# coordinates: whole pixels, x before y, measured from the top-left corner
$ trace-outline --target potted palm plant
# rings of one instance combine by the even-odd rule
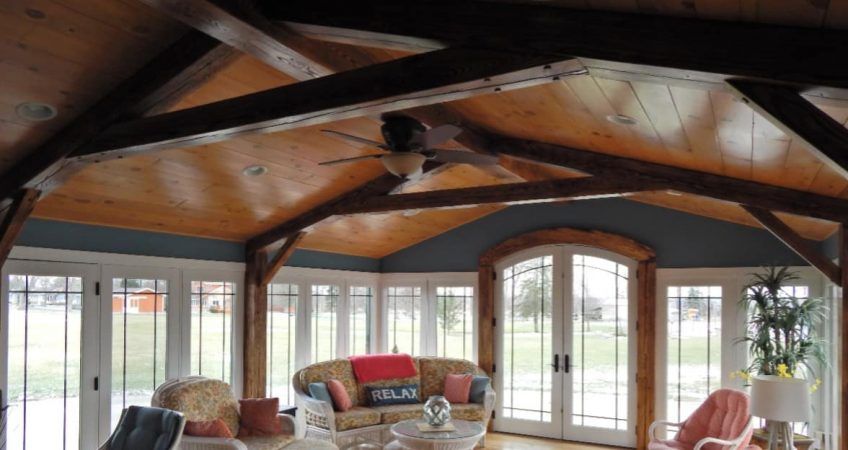
[[[766,267],[762,273],[753,274],[753,281],[744,288],[740,305],[747,313],[747,334],[738,341],[747,344],[750,357],[750,365],[739,373],[750,383],[753,379],[752,408],[754,414],[767,419],[767,429],[755,434],[755,438],[769,435],[769,449],[775,449],[779,440],[788,444],[783,447],[793,449],[793,443],[800,443],[794,436],[789,421],[808,420],[807,411],[782,417],[779,411],[782,403],[793,403],[784,405],[782,409],[795,410],[805,409],[800,404],[809,405],[809,395],[797,390],[811,382],[813,392],[821,382],[816,377],[816,368],[827,366],[824,341],[818,337],[817,326],[823,322],[828,310],[822,298],[797,298],[789,287],[799,276],[786,267]]]

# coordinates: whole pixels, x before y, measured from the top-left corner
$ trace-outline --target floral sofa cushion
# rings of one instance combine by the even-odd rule
[[[419,365],[419,374],[421,381],[420,391],[422,401],[426,401],[431,395],[442,395],[444,391],[444,381],[447,374],[482,374],[482,370],[477,367],[474,363],[466,360],[459,359],[432,357],[417,357]]]
[[[250,450],[279,450],[285,448],[288,444],[294,440],[294,437],[290,435],[277,435],[273,436],[251,436],[238,438]]]
[[[380,423],[385,424],[393,424],[405,420],[423,418],[423,404],[400,404],[398,405],[392,405],[372,407],[381,414],[381,419]]]
[[[480,404],[475,404],[472,403],[468,404],[451,404],[451,417],[454,419],[472,421],[483,421],[486,419],[484,406]]]
[[[239,429],[239,416],[238,403],[229,385],[223,381],[201,377],[185,377],[166,381],[156,391],[151,402],[152,406],[160,407],[175,410],[183,413],[188,421],[207,421],[221,418],[230,430],[233,436],[237,436]]]
[[[337,379],[343,384],[354,406],[362,406],[364,397],[360,393],[360,389],[356,382],[351,363],[346,359],[336,359],[310,365],[300,371],[300,383],[301,387],[308,391],[308,384],[315,382],[326,382],[331,379]]]
[[[376,425],[380,423],[380,413],[371,408],[359,407],[355,407],[350,410],[343,412],[338,412],[335,414],[337,431],[342,431]]]

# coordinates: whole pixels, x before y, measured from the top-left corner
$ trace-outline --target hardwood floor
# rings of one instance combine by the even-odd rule
[[[532,437],[511,434],[491,432],[487,434],[486,441],[486,449],[489,450],[562,450],[605,450],[617,448],[613,447],[564,441]]]

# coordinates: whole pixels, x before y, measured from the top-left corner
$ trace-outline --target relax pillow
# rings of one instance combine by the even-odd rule
[[[353,406],[352,401],[343,384],[339,380],[331,379],[326,384],[332,398],[332,402],[336,410],[342,412],[350,410]]]
[[[417,384],[409,384],[399,386],[387,387],[366,386],[366,391],[367,397],[371,406],[380,406],[398,404],[415,404],[419,403],[418,395],[419,387]]]
[[[489,378],[485,376],[474,376],[471,385],[469,396],[469,403],[484,404],[486,389],[490,382]]]
[[[474,376],[471,374],[449,374],[445,376],[444,387],[444,397],[451,403],[456,403],[461,404],[468,403],[471,386]]]
[[[317,400],[328,402],[332,405],[332,398],[329,391],[326,383],[322,382],[309,383],[308,387],[309,393],[311,397]]]
[[[269,398],[239,399],[240,411],[240,423],[239,436],[274,436],[282,433],[282,425],[278,417],[279,407],[279,398]]]
[[[222,438],[233,438],[233,436],[229,429],[223,420],[219,419],[207,421],[186,421],[184,433],[189,436],[205,437]]]

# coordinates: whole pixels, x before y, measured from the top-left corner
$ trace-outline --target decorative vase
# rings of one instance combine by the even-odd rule
[[[424,417],[428,424],[435,427],[442,426],[450,422],[451,418],[450,412],[451,410],[451,405],[444,396],[438,395],[430,396],[424,406]]]

